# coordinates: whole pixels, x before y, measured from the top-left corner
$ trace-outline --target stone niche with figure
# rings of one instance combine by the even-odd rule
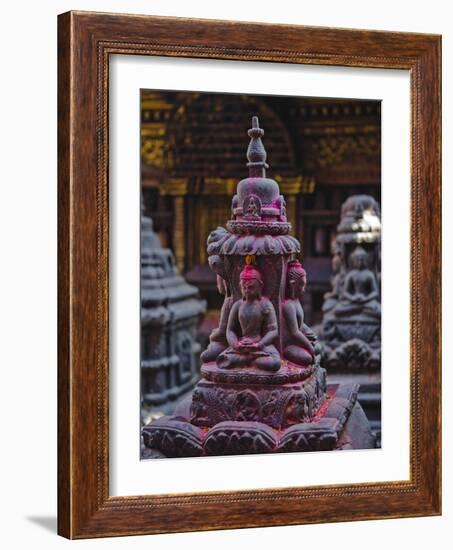
[[[331,375],[331,379],[340,382],[344,380],[360,383],[359,399],[369,420],[372,431],[376,434],[378,447],[380,443],[381,421],[381,226],[379,205],[373,197],[366,195],[353,195],[344,202],[333,248],[332,268],[334,272],[331,289],[324,297],[322,323],[314,329],[320,340],[321,352],[321,363]]]
[[[381,362],[381,226],[379,205],[374,198],[366,195],[353,195],[342,205],[341,218],[334,246],[332,289],[325,295],[323,307],[323,322],[317,331],[322,343],[322,363],[330,371],[367,372],[379,371]]]
[[[300,262],[300,244],[291,234],[291,224],[287,221],[285,200],[276,181],[266,177],[266,153],[261,138],[264,132],[259,126],[257,117],[253,117],[247,153],[249,176],[238,183],[232,202],[231,217],[225,228],[214,229],[209,236],[207,245],[208,261],[217,278],[218,291],[225,297],[218,326],[211,334],[208,346],[201,355],[201,378],[190,396],[179,405],[172,416],[165,416],[151,422],[141,430],[145,449],[144,457],[152,458],[325,450],[355,448],[373,448],[375,443],[366,418],[357,400],[358,385],[353,383],[327,385],[326,372],[320,365],[320,346],[314,333],[305,323],[301,301],[308,278]]]

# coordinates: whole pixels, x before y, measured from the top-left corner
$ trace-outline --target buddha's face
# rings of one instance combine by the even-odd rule
[[[296,279],[294,279],[289,282],[290,294],[291,294],[295,297],[299,297],[300,298],[304,295],[306,286],[306,277],[299,277]]]
[[[305,276],[303,277],[301,277],[296,283],[296,295],[301,297],[305,292],[306,286],[307,281]]]
[[[356,253],[352,258],[352,264],[355,269],[365,269],[367,266],[367,254],[365,253]]]
[[[240,283],[241,289],[242,294],[245,299],[256,299],[261,296],[262,288],[262,282],[255,278],[251,278],[249,279],[241,279]]]
[[[252,197],[249,202],[249,204],[247,210],[250,214],[251,213],[255,214],[258,208],[256,201],[254,197]]]

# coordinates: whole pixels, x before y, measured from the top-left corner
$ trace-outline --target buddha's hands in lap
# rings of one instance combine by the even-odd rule
[[[368,297],[361,293],[358,293],[353,296],[353,301],[357,303],[363,303],[367,301],[368,299]]]
[[[262,350],[263,348],[262,344],[258,341],[251,338],[245,337],[238,342],[237,346],[237,350],[240,352],[250,352]]]

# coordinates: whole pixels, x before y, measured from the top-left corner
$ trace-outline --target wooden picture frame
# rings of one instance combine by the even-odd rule
[[[441,266],[441,124],[441,38],[436,35],[340,29],[81,12],[70,12],[59,16],[58,186],[59,326],[58,363],[58,533],[69,538],[79,538],[250,527],[436,515],[441,514],[441,334],[440,330]],[[189,57],[410,70],[411,118],[411,204],[410,449],[410,480],[359,484],[128,497],[109,497],[109,460],[108,389],[109,385],[108,166],[108,112],[109,58],[110,54]]]

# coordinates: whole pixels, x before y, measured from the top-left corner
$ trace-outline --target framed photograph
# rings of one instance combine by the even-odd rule
[[[441,89],[441,38],[433,35],[80,12],[59,15],[58,195],[59,215],[58,531],[67,538],[80,538],[436,515],[441,513],[440,243]]]

